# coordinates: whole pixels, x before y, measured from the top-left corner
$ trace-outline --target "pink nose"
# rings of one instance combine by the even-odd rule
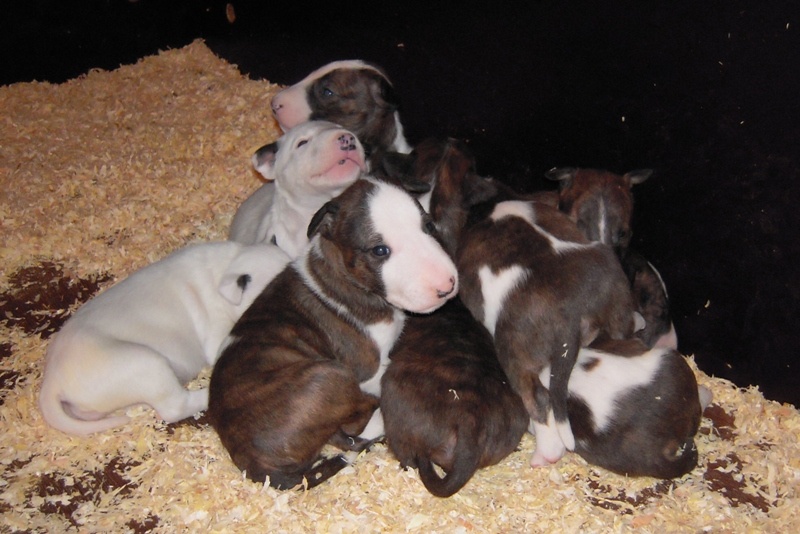
[[[444,298],[452,294],[455,289],[455,280],[452,276],[449,280],[450,284],[450,289],[446,291],[438,290],[437,288],[437,296],[440,298]]]

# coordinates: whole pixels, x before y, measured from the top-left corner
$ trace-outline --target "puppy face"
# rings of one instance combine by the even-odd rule
[[[311,121],[296,127],[275,142],[260,148],[253,156],[253,165],[266,179],[275,181],[277,187],[287,194],[301,199],[305,197],[315,197],[322,193],[334,192],[331,196],[337,194],[357,179],[360,174],[366,167],[363,147],[356,136],[348,130],[329,122],[321,121]]]
[[[354,132],[366,146],[373,148],[392,146],[400,132],[395,113],[398,107],[398,100],[394,90],[384,73],[375,67],[358,60],[332,62],[309,74],[305,79],[275,95],[272,102],[273,113],[282,129],[287,131],[308,120],[327,120],[338,124]]]
[[[315,244],[322,250],[322,255],[341,270],[347,271],[345,277],[364,290],[381,296],[394,307],[417,313],[430,313],[458,292],[458,277],[455,265],[436,240],[434,226],[417,201],[399,187],[372,180],[360,180],[341,195],[326,205],[313,219],[309,231],[311,236],[320,235]]]

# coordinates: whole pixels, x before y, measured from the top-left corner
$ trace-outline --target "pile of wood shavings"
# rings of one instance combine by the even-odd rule
[[[21,328],[11,320],[21,306],[5,312],[0,349],[0,532],[200,532],[544,532],[797,531],[800,526],[800,413],[793,407],[768,401],[754,388],[743,390],[695,369],[699,381],[715,394],[698,438],[700,465],[685,477],[670,482],[648,478],[628,479],[591,466],[572,453],[553,467],[532,469],[533,437],[525,436],[518,450],[498,465],[479,471],[461,492],[446,500],[428,495],[414,471],[402,471],[384,444],[356,457],[352,465],[312,491],[280,491],[245,480],[203,419],[165,426],[147,407],[128,410],[133,420],[127,427],[87,438],[70,437],[44,425],[36,404],[47,336]],[[0,106],[6,111],[0,126],[0,167],[2,238],[1,306],[7,306],[19,294],[9,281],[17,270],[46,261],[63,266],[62,276],[81,282],[106,273],[117,279],[191,241],[223,239],[236,206],[260,184],[248,161],[252,151],[280,134],[269,113],[269,99],[279,88],[267,82],[247,80],[233,67],[213,55],[201,41],[110,72],[96,71],[62,85],[31,83],[0,88]],[[26,303],[35,321],[38,300],[48,300],[44,286],[40,295]],[[191,386],[207,384],[208,372]]]

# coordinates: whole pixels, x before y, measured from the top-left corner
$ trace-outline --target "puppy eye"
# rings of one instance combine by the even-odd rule
[[[429,221],[426,221],[423,227],[425,233],[429,235],[432,235],[436,233],[437,229],[433,221],[427,220]]]
[[[299,143],[296,144],[296,148],[302,147],[304,145],[308,143],[308,139],[303,139],[297,142]]]
[[[388,246],[384,245],[380,245],[373,247],[371,250],[372,254],[378,257],[384,257],[389,255],[390,254],[390,250]]]
[[[334,96],[334,92],[328,88],[327,87],[322,89],[322,96],[325,97],[330,97]]]

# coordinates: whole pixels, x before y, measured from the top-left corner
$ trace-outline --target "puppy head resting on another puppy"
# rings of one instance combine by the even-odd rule
[[[387,76],[377,67],[358,60],[345,60],[330,63],[312,72],[301,81],[283,90],[274,96],[271,104],[274,116],[283,130],[287,131],[308,120],[327,120],[338,124],[354,132],[367,148],[367,152],[380,148],[387,148],[406,153],[411,150],[405,139],[397,110],[399,105],[398,98]]]
[[[355,180],[366,167],[363,145],[353,133],[329,121],[310,121],[297,126],[272,143],[263,146],[256,151],[252,157],[253,166],[265,179],[275,182],[277,189],[299,200],[306,195],[316,197],[324,193],[329,199],[337,195]]]

